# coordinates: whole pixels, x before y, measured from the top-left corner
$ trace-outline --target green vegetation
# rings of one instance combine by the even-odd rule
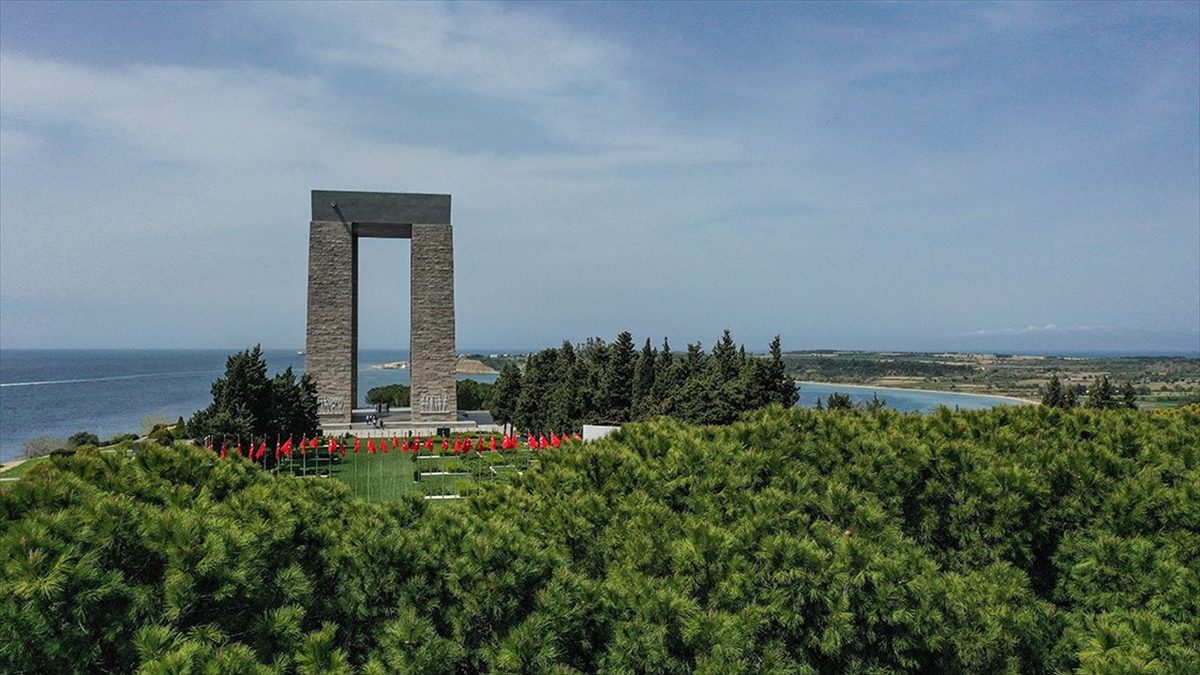
[[[456,381],[457,407],[462,410],[483,410],[489,407],[494,385],[469,379]],[[401,384],[393,384],[380,387],[371,388],[366,395],[366,401],[370,404],[385,404],[395,407],[409,407],[411,403],[411,387]]]
[[[1083,398],[1098,378],[1107,377],[1114,382],[1129,382],[1138,405],[1143,408],[1176,406],[1200,401],[1200,359],[1177,357],[1072,357],[942,353],[809,351],[784,353],[783,357],[788,372],[798,380],[847,383],[1006,395],[1038,400],[1043,398],[1052,378],[1057,378],[1063,394]]]
[[[260,346],[228,356],[225,376],[216,380],[212,386],[213,403],[205,410],[197,411],[186,425],[186,434],[195,439],[210,437],[235,438],[298,438],[315,435],[317,431],[317,406],[315,386],[307,374],[297,379],[291,367],[269,379]],[[169,441],[170,437],[157,439],[151,431],[151,439]]]
[[[699,343],[690,344],[686,353],[677,360],[665,339],[661,350],[653,348],[648,338],[639,353],[628,331],[621,333],[611,345],[595,337],[577,349],[566,341],[560,349],[548,349],[529,356],[523,372],[508,364],[497,380],[490,409],[496,421],[532,431],[573,429],[588,423],[616,424],[663,415],[694,423],[723,424],[735,420],[741,413],[773,404],[794,405],[798,397],[794,380],[786,374],[778,337],[772,343],[769,358],[748,357],[726,330],[708,355]]]
[[[0,672],[236,672],[287,673],[668,672],[1195,672],[1200,664],[1200,531],[1200,407],[1158,412],[1028,407],[904,416],[890,411],[817,411],[774,407],[725,427],[701,427],[664,419],[629,426],[608,440],[540,454],[529,470],[472,489],[469,498],[431,508],[415,495],[377,504],[358,499],[342,481],[272,475],[241,459],[222,459],[189,445],[149,446],[131,457],[82,448],[75,457],[40,460],[20,481],[0,483]]]
[[[456,496],[469,494],[480,485],[504,479],[507,475],[528,469],[537,454],[526,449],[504,453],[492,452],[439,456],[423,455],[417,460],[409,453],[391,452],[387,454],[352,453],[320,467],[314,460],[309,470],[312,475],[331,471],[332,476],[348,484],[357,496],[372,502],[381,502],[399,498],[405,495],[423,495]],[[292,472],[301,470],[298,461],[291,466],[284,465],[283,470]]]
[[[392,384],[369,389],[366,395],[366,403],[373,405],[388,405],[399,408],[411,406],[411,387],[401,384]]]
[[[49,457],[39,457],[26,459],[18,464],[0,472],[0,478],[12,479],[13,478],[19,478],[40,462],[47,461]]]

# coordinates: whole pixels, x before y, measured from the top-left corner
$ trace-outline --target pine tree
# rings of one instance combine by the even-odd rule
[[[831,411],[836,410],[852,410],[854,406],[849,394],[835,392],[828,396],[827,401],[826,408]]]
[[[550,381],[556,372],[556,364],[559,352],[553,348],[528,356],[525,370],[522,377],[520,395],[518,396],[514,424],[523,431],[536,432],[546,431],[549,388]]]
[[[716,373],[721,382],[730,382],[736,379],[740,371],[737,349],[729,329],[725,329],[722,336],[714,345],[712,352]]]
[[[627,331],[620,333],[610,349],[610,357],[603,381],[605,404],[603,410],[604,417],[611,422],[620,422],[629,421],[633,394],[634,364],[634,347],[631,334]]]
[[[514,363],[509,363],[500,373],[500,377],[496,378],[496,385],[492,390],[492,401],[488,407],[492,412],[492,418],[501,424],[512,424],[516,421],[517,405],[517,400],[521,395],[521,369]]]
[[[1056,374],[1054,374],[1044,388],[1041,401],[1041,405],[1049,407],[1063,408],[1065,402],[1063,388],[1061,382]]]
[[[283,437],[293,436],[297,438],[315,433],[317,428],[316,387],[307,374],[297,379],[291,367],[272,378],[267,378],[267,367],[259,345],[254,348],[237,353],[227,358],[225,375],[213,382],[212,389],[213,401],[207,409],[196,412],[187,424],[187,431],[194,439],[208,436],[231,437],[242,436]]]
[[[649,338],[647,338],[635,364],[634,373],[633,398],[633,418],[638,419],[644,419],[653,415],[656,366],[656,353],[652,346]]]
[[[1136,392],[1131,382],[1126,381],[1122,383],[1119,390],[1120,398],[1120,405],[1123,407],[1136,410],[1137,408]]]
[[[577,407],[578,395],[576,362],[577,356],[573,347],[569,341],[565,340],[559,350],[554,374],[547,384],[549,390],[547,399],[549,407],[545,422],[549,430],[561,430],[577,426],[578,411]]]
[[[673,355],[667,338],[664,336],[662,347],[658,352],[655,364],[655,378],[653,392],[653,414],[665,413],[666,402],[673,390],[673,382],[672,377],[674,370]]]
[[[1061,407],[1065,409],[1072,409],[1078,406],[1079,392],[1078,387],[1068,384],[1063,388],[1062,403]]]
[[[1092,387],[1088,392],[1086,407],[1097,409],[1109,409],[1117,407],[1114,389],[1106,375],[1095,379]]]

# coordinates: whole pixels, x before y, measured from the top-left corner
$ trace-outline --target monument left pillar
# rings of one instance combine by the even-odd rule
[[[317,390],[319,419],[322,425],[349,423],[356,397],[357,353],[357,241],[349,223],[313,221],[310,226],[306,347],[306,372],[314,380]]]

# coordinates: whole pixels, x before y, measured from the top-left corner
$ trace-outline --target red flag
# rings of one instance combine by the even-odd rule
[[[223,459],[227,457],[227,442],[225,438],[223,438],[222,443],[221,449],[219,455]]]
[[[550,438],[550,445],[556,448],[560,447],[561,442],[559,438],[556,434],[552,432]]]
[[[484,450],[484,442],[482,436],[478,438],[476,445],[476,451],[480,451]]]
[[[442,439],[441,450],[444,451],[448,450],[449,446],[448,440],[446,437],[442,437]]]
[[[491,451],[496,451],[496,440],[495,436],[490,437],[489,450]],[[481,441],[482,443],[482,438]]]
[[[315,436],[311,439],[310,443],[310,447],[314,448],[314,449],[318,447],[318,438],[319,437]]]
[[[406,453],[409,452],[410,447],[407,439],[405,439],[402,443],[401,447],[401,451]]]
[[[345,457],[347,453],[345,440],[341,440],[343,441],[339,441],[340,453],[342,457]]]
[[[260,443],[260,445],[256,454],[256,460],[261,460],[264,458],[267,449],[265,439]]]
[[[425,450],[433,450],[433,436],[429,436],[431,437],[425,439]]]
[[[284,453],[287,457],[291,456],[293,448],[293,441],[290,436],[285,442],[283,448]]]
[[[327,452],[330,456],[335,453],[337,449],[337,442],[331,437],[327,448]]]
[[[376,452],[372,438],[368,439],[367,449],[368,453],[373,454]]]
[[[539,436],[539,448],[544,449],[550,447],[547,439],[544,434]]]
[[[241,440],[239,435],[237,450],[239,456],[243,455],[244,454]]]
[[[527,440],[527,444],[530,449],[537,449],[537,439],[530,433]]]
[[[582,441],[584,440],[582,436],[582,435],[577,432],[575,433],[574,434],[574,440],[578,441]]]
[[[399,441],[396,435],[393,435],[391,446],[391,449],[396,449],[399,445]]]
[[[561,441],[564,443],[569,443],[571,439],[569,433],[564,432],[561,436]]]
[[[356,454],[360,452],[361,440],[359,437],[355,437],[355,440],[354,451]]]
[[[303,454],[303,449],[307,447],[308,441],[306,434],[302,436],[302,439],[299,445],[301,449],[301,450]]]

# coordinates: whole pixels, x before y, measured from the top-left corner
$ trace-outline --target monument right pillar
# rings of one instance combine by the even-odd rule
[[[453,231],[451,224],[414,224],[411,233],[411,271],[410,348],[412,421],[417,422],[449,422],[457,419],[456,383],[455,378],[457,358],[455,339]]]

